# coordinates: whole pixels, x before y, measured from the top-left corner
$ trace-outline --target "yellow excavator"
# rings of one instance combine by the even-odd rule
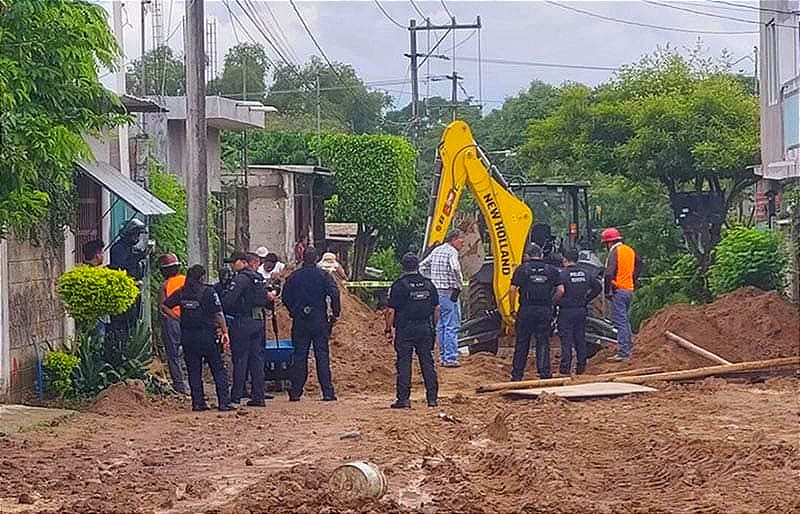
[[[447,126],[443,133],[438,149],[425,235],[424,255],[441,244],[454,221],[462,194],[468,188],[483,217],[483,232],[476,223],[463,223],[467,233],[466,244],[461,256],[464,275],[470,281],[467,302],[468,319],[463,325],[459,346],[469,346],[471,352],[488,351],[496,354],[501,334],[510,332],[514,324],[511,313],[518,309],[511,305],[509,294],[513,271],[521,264],[526,244],[534,241],[545,249],[545,258],[556,255],[567,247],[582,249],[580,264],[599,276],[603,267],[591,249],[595,238],[591,228],[588,203],[588,183],[544,183],[508,182],[475,141],[469,126],[465,121],[456,120]],[[613,327],[601,316],[590,316],[587,332],[596,352],[602,341],[614,341]],[[488,234],[492,258],[485,259],[482,232]],[[561,225],[565,232],[563,238],[553,237],[550,225]],[[526,200],[542,211],[540,219],[534,224],[534,214]]]

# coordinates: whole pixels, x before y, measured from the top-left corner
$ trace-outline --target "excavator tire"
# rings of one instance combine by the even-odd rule
[[[494,294],[493,285],[491,281],[492,273],[491,263],[485,263],[481,271],[470,279],[467,301],[467,319],[472,320],[484,317],[487,311],[494,311],[497,307]],[[464,335],[471,335],[500,329],[499,317],[492,316],[469,327]],[[496,354],[498,350],[499,340],[493,340],[477,344],[469,345],[470,354],[485,352]],[[490,276],[489,282],[485,279]]]

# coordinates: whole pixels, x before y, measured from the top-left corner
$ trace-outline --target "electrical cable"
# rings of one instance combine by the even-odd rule
[[[418,69],[431,57],[433,53],[439,46],[444,40],[447,36],[453,29],[448,29],[445,33],[437,42],[431,50],[424,56],[422,61],[417,64]]]
[[[440,0],[440,2],[443,7],[448,15],[451,19],[455,17],[454,16],[450,10],[445,2],[445,0]]]
[[[409,0],[412,5],[415,11],[424,19],[428,19],[429,17],[422,11],[414,0]]]
[[[264,2],[264,4],[277,29],[279,34],[282,38],[284,43],[284,47],[288,49],[291,57],[294,62],[299,62],[299,59],[296,53],[292,47],[290,41],[270,6],[270,2]]]
[[[508,59],[482,58],[481,62],[486,63],[515,66],[521,66],[538,67],[553,68],[574,69],[600,71],[619,71],[620,67],[616,67],[593,65],[569,64],[563,63],[552,63],[529,61],[512,60]],[[477,62],[478,58],[461,56],[461,60],[472,62]]]
[[[297,67],[298,63],[292,59],[290,53],[281,43],[279,39],[270,28],[269,25],[261,16],[252,0],[243,0],[248,7],[249,11],[248,18],[258,27],[260,25],[262,34],[266,33],[265,36],[270,44],[280,55],[289,57],[281,57],[284,59],[289,61]]]
[[[764,7],[758,6],[754,6],[742,4],[720,0],[707,0],[708,2],[718,4],[733,6],[744,9],[756,10],[762,12],[769,12],[779,14],[786,14],[791,15],[800,13],[800,10],[792,11],[787,11],[779,9],[775,9]]]
[[[294,0],[289,0],[289,2],[300,21],[305,30],[318,50],[330,69],[336,77],[340,84],[344,86],[346,85],[342,76],[332,63],[302,16]],[[348,86],[347,89],[355,101],[358,102],[359,100],[353,92],[354,86]]]
[[[395,20],[385,9],[378,0],[373,0],[376,5],[388,20],[395,25],[402,29],[406,30],[408,28]]]
[[[719,35],[733,35],[758,34],[758,31],[718,31],[702,30],[662,26],[618,18],[611,17],[566,5],[550,0],[545,0],[546,3],[566,10],[611,22],[660,30],[696,34]]]
[[[644,3],[685,12],[696,14],[698,15],[730,20],[742,23],[761,25],[761,22],[755,20],[751,20],[701,11],[696,10],[651,0],[640,0]],[[798,27],[788,25],[776,24],[776,26],[794,29],[798,31]]]

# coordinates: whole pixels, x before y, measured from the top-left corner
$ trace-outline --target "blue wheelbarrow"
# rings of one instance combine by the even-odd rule
[[[272,325],[274,333],[274,339],[269,338],[265,333],[264,354],[264,371],[265,381],[272,381],[280,391],[287,390],[290,384],[291,370],[293,363],[293,351],[294,347],[292,339],[281,339],[278,332],[277,320],[273,313],[272,321]]]

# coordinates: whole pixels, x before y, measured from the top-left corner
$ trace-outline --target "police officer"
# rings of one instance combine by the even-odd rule
[[[323,401],[335,401],[336,397],[331,377],[328,339],[331,327],[339,316],[341,308],[339,291],[335,282],[330,274],[317,267],[318,253],[314,247],[309,246],[303,252],[303,266],[291,274],[284,285],[282,296],[282,300],[292,318],[292,338],[294,346],[290,397],[290,401],[300,401],[307,378],[309,352],[312,344],[316,363],[317,376],[323,395]],[[332,315],[329,319],[327,311],[329,298]]]
[[[397,375],[396,384],[396,401],[391,404],[391,408],[410,408],[412,354],[416,352],[421,368],[426,391],[427,403],[429,407],[438,407],[438,380],[434,366],[433,351],[435,336],[434,328],[438,322],[440,311],[437,289],[431,281],[420,274],[418,269],[419,263],[417,256],[411,253],[406,253],[401,260],[403,276],[392,284],[389,293],[385,332],[390,341],[393,340],[397,355],[396,362]]]
[[[512,287],[509,293],[512,309],[516,304],[519,294],[520,313],[512,312],[512,316],[516,316],[516,340],[511,381],[520,381],[523,377],[530,346],[530,340],[533,335],[536,340],[536,355],[537,371],[540,379],[551,378],[550,351],[549,337],[554,303],[563,295],[564,287],[560,282],[560,275],[558,269],[542,261],[542,248],[533,242],[528,247],[526,253],[527,260],[515,270],[511,280]]]
[[[250,256],[243,252],[234,252],[228,260],[236,274],[231,281],[222,299],[225,314],[234,317],[231,326],[231,349],[233,364],[233,386],[231,392],[231,402],[238,403],[242,399],[247,378],[249,372],[252,382],[251,400],[246,405],[253,407],[263,407],[265,398],[264,387],[264,348],[266,307],[270,306],[273,299],[267,289],[265,279],[249,266]]]
[[[561,344],[561,356],[559,370],[560,375],[569,375],[572,367],[572,356],[574,347],[577,359],[576,373],[580,375],[585,371],[587,359],[587,348],[585,334],[586,319],[588,314],[587,305],[602,292],[602,286],[600,282],[583,268],[577,265],[578,253],[577,249],[569,249],[564,252],[563,259],[563,269],[561,273],[561,282],[564,287],[564,294],[558,303],[559,307],[558,322],[558,331]]]
[[[219,298],[214,289],[203,282],[206,272],[202,265],[194,265],[187,272],[185,284],[166,298],[160,305],[160,309],[164,316],[180,320],[181,334],[181,344],[184,350],[184,357],[188,372],[193,411],[204,411],[209,409],[204,396],[202,373],[203,360],[209,365],[215,382],[219,411],[235,410],[229,400],[227,372],[223,363],[217,337],[226,349],[229,344],[228,331]],[[180,307],[180,315],[174,311],[174,307]]]
[[[145,268],[144,264],[148,254],[148,247],[140,243],[141,235],[146,232],[146,225],[140,220],[133,218],[126,223],[120,231],[118,240],[110,247],[110,261],[109,268],[126,271],[128,275],[138,283],[142,281],[144,277]],[[111,339],[122,341],[126,340],[131,330],[141,315],[141,296],[138,296],[132,306],[126,312],[110,317],[110,331]],[[106,351],[110,351],[110,345],[106,344]]]

